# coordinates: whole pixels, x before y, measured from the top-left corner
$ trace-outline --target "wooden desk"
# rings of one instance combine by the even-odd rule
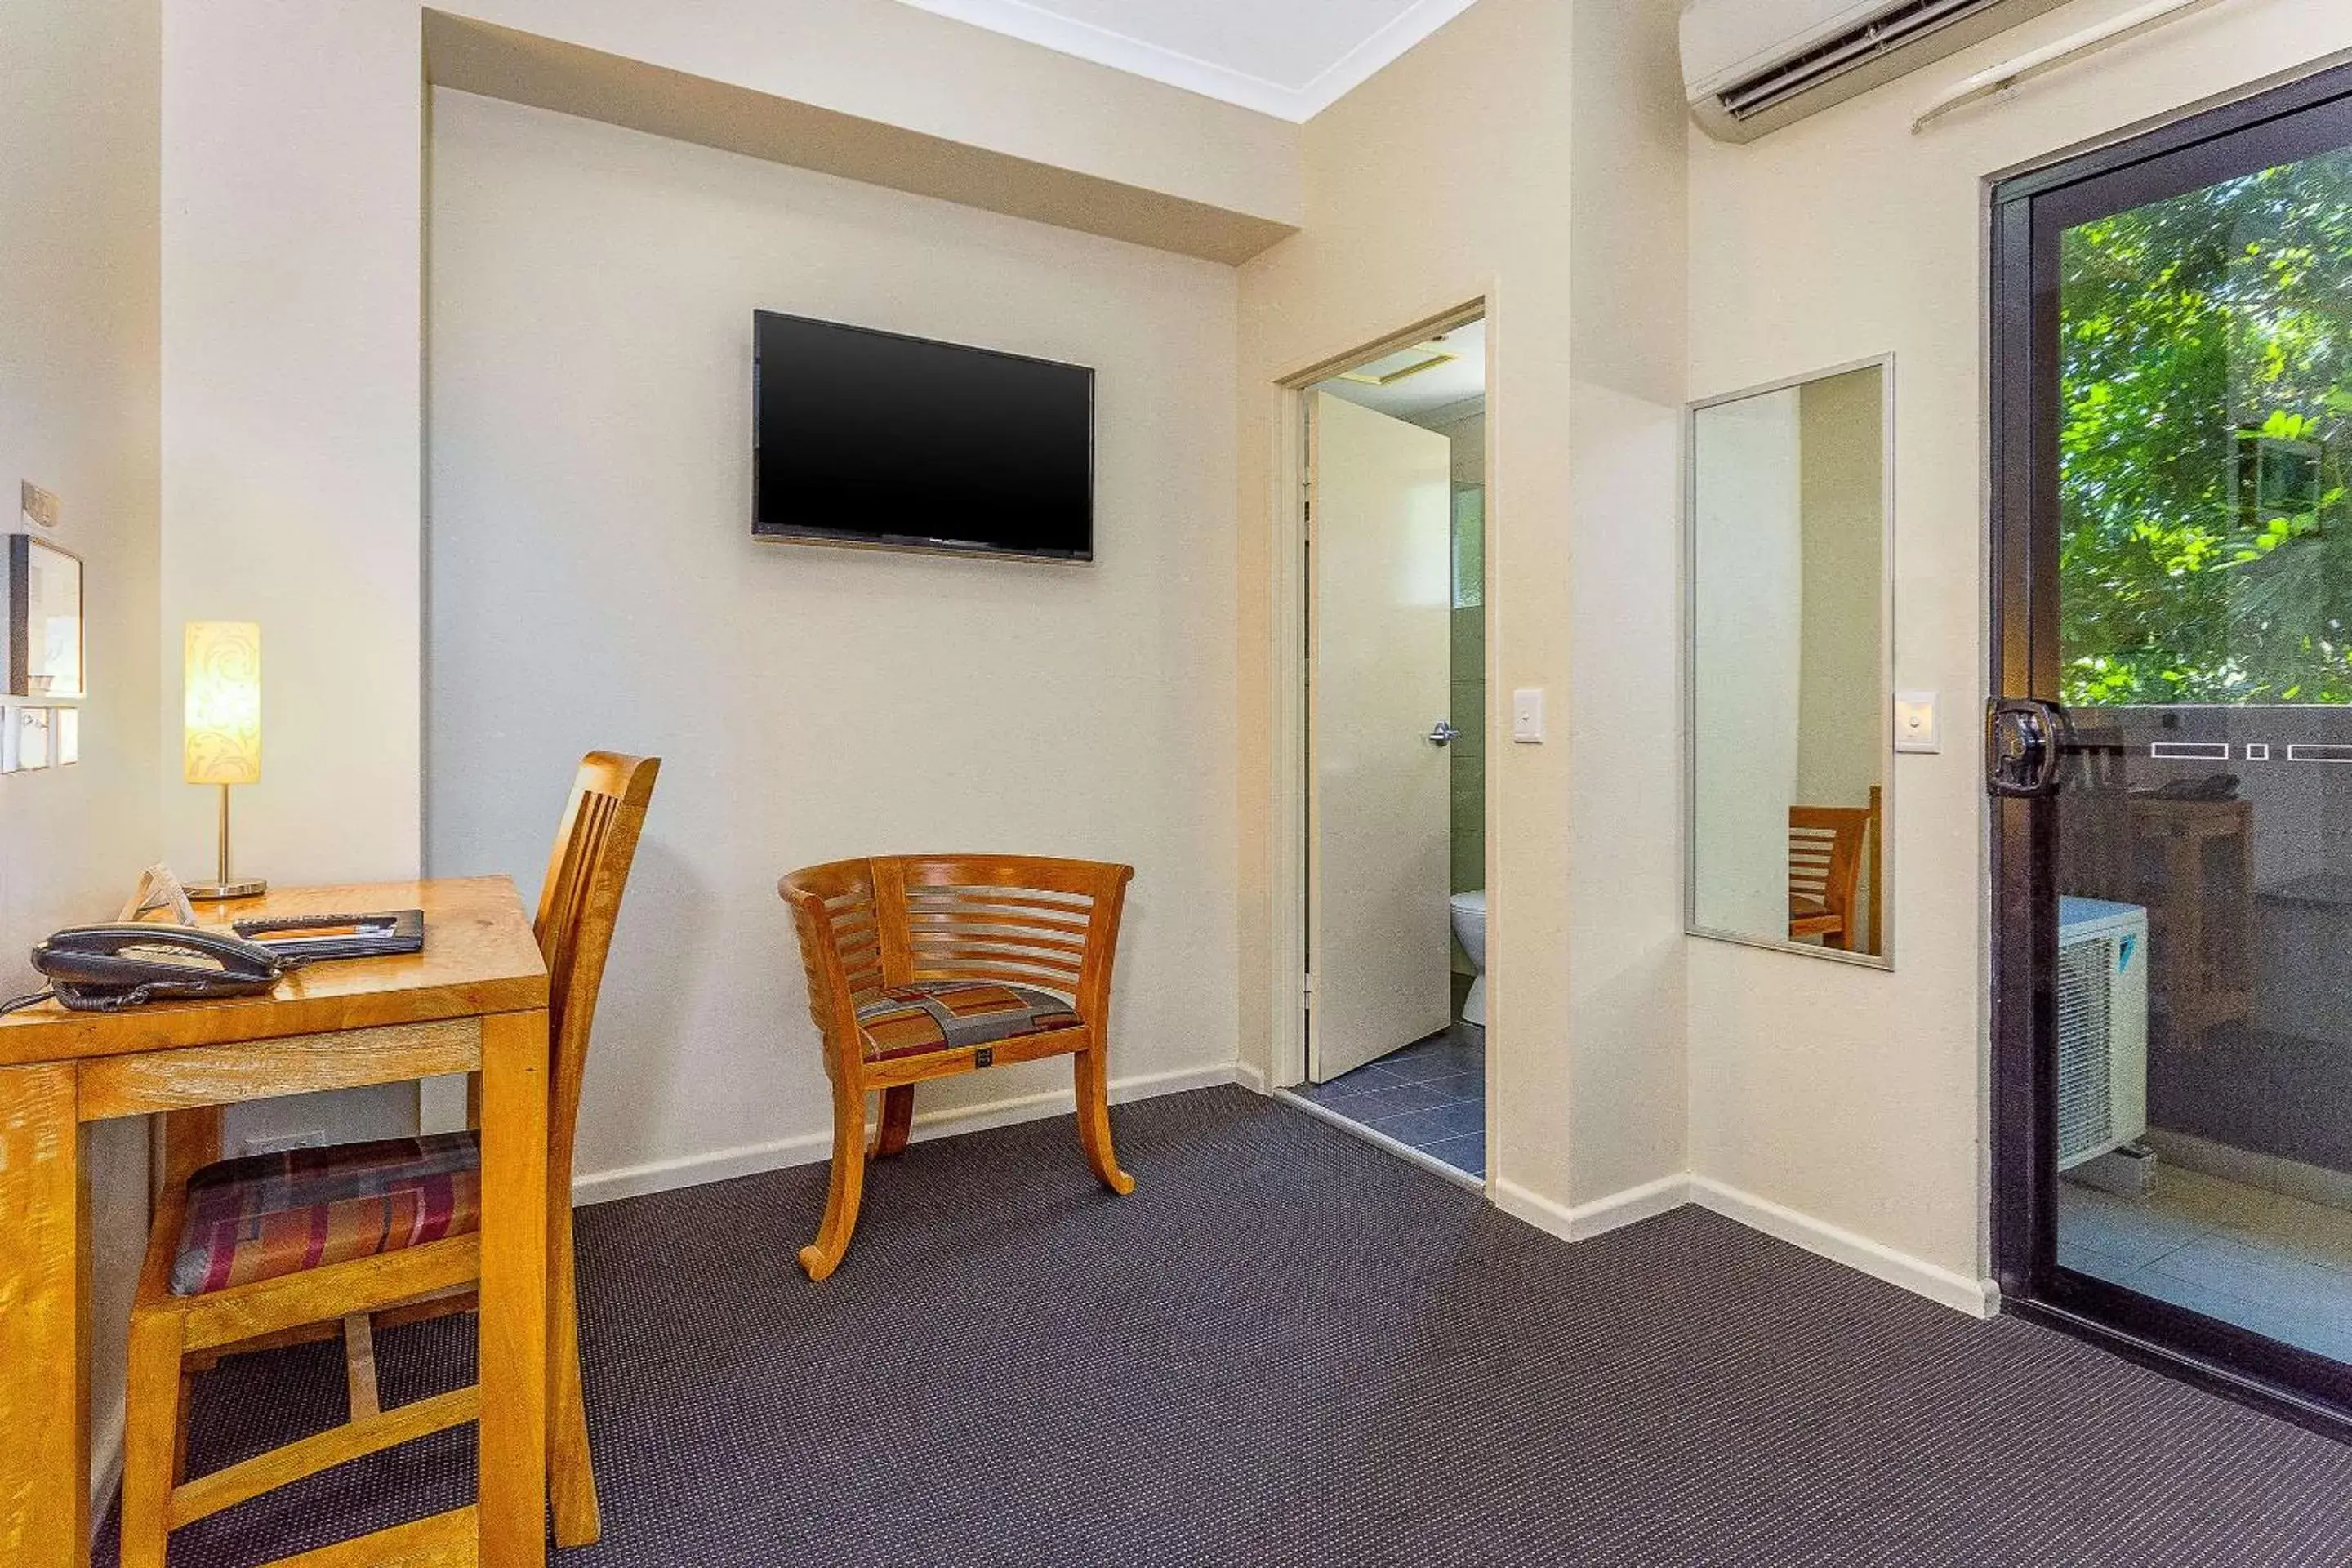
[[[479,1070],[481,1077],[482,1190],[478,1505],[289,1562],[309,1564],[540,1565],[545,1563],[549,981],[526,913],[507,878],[285,889],[217,909],[221,919],[421,907],[426,913],[426,948],[416,955],[319,964],[293,973],[268,996],[160,1005],[118,1014],[69,1013],[51,1004],[0,1018],[0,1562],[15,1568],[80,1568],[89,1561],[89,1367],[90,1277],[84,1125],[114,1117],[166,1113],[181,1164],[191,1131],[217,1137],[217,1107],[231,1102]]]

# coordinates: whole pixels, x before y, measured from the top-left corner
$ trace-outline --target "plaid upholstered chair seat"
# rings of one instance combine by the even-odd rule
[[[1076,1027],[1081,1019],[1067,1001],[1050,993],[1024,986],[982,981],[934,981],[885,988],[873,1000],[856,1007],[856,1018],[867,1060],[880,1061],[948,1049],[983,1047],[1012,1038]]]
[[[416,1246],[479,1229],[479,1152],[477,1133],[467,1132],[295,1150],[224,1161],[200,1169],[190,1178],[185,1218],[171,1277],[174,1295],[193,1296]]]

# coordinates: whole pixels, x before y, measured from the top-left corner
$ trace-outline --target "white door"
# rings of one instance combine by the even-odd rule
[[[1310,408],[1312,490],[1309,531],[1313,602],[1309,671],[1310,823],[1309,961],[1315,982],[1308,1025],[1310,1078],[1320,1083],[1447,1026],[1450,1017],[1450,752],[1431,738],[1449,712],[1451,459],[1446,437],[1319,392]]]

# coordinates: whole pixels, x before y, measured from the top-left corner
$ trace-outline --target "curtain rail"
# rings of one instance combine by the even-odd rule
[[[1915,135],[1943,116],[1965,105],[1990,97],[2139,33],[2218,4],[2220,0],[2149,0],[2106,21],[2076,32],[1966,77],[1935,96],[1915,119],[1911,128]]]

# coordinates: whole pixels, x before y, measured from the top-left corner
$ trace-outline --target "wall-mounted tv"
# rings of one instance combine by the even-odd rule
[[[760,310],[754,317],[754,535],[764,538],[922,550],[1006,553],[1076,561],[1092,560],[1093,372],[1087,368]]]

